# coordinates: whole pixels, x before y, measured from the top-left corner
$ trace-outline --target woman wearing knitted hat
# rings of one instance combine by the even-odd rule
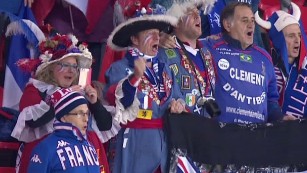
[[[91,114],[87,105],[87,101],[84,96],[70,88],[64,88],[58,90],[51,95],[51,104],[55,111],[56,120],[53,125],[55,131],[39,143],[34,149],[31,155],[30,163],[28,168],[28,172],[35,173],[47,172],[49,173],[58,172],[81,173],[85,172],[98,173],[100,172],[98,157],[95,149],[87,139],[86,135],[88,127],[88,122]]]
[[[20,114],[16,125],[12,133],[12,136],[25,143],[20,165],[17,160],[17,168],[19,165],[19,173],[26,172],[30,154],[32,149],[41,139],[54,130],[53,125],[55,113],[53,108],[50,106],[49,97],[55,91],[60,88],[70,88],[75,91],[84,92],[89,102],[89,108],[91,109],[98,126],[99,130],[107,130],[111,128],[112,117],[100,103],[100,102],[97,98],[97,91],[90,85],[86,85],[84,88],[78,85],[79,68],[90,68],[92,61],[91,53],[87,49],[85,44],[77,45],[78,40],[72,35],[56,35],[43,42],[39,45],[41,53],[40,58],[29,61],[20,60],[17,64],[22,68],[32,71],[38,65],[33,78],[30,79],[25,89],[20,102]],[[104,167],[108,167],[105,163]]]

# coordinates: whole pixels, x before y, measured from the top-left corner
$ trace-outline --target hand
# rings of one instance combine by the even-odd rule
[[[32,5],[33,2],[34,4],[34,0],[24,0],[24,6],[28,6],[30,9]]]
[[[70,87],[72,91],[81,92],[82,94],[83,90],[81,85],[75,85]]]
[[[98,99],[98,97],[97,90],[90,85],[86,85],[84,88],[85,95],[88,101],[92,104],[96,103]]]
[[[220,37],[219,35],[209,35],[211,36],[207,36],[206,39],[218,40]]]
[[[146,69],[146,60],[142,58],[137,58],[134,62],[134,73],[135,77],[140,78],[143,76],[144,72]]]
[[[283,118],[284,121],[295,120],[299,119],[298,118],[292,115],[285,115]]]
[[[185,106],[179,101],[174,99],[174,100],[171,101],[170,106],[170,112],[173,113],[183,113],[181,112],[185,111]]]
[[[91,82],[91,85],[97,90],[98,98],[101,102],[102,101],[104,100],[103,92],[105,85],[104,83],[103,85],[103,83],[96,80],[95,80]]]
[[[286,10],[290,9],[291,4],[291,0],[280,0],[281,4],[281,6],[282,10],[286,11]]]
[[[176,48],[176,43],[175,36],[173,36],[169,34],[163,33],[165,32],[160,32],[160,36],[159,45],[160,47],[168,49],[175,48]]]

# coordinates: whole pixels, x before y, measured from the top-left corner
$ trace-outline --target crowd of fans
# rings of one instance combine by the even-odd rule
[[[258,170],[252,165],[230,165],[197,163],[188,155],[175,155],[170,152],[169,138],[165,131],[165,116],[179,116],[183,113],[221,123],[232,124],[262,124],[304,119],[307,114],[305,78],[307,74],[306,49],[306,35],[302,18],[302,10],[307,3],[301,1],[293,2],[285,0],[271,4],[260,0],[252,1],[200,0],[166,1],[152,0],[105,0],[101,2],[97,0],[80,1],[66,0],[24,0],[17,11],[5,1],[0,8],[0,27],[7,31],[7,42],[0,41],[1,55],[10,55],[9,45],[14,43],[13,35],[23,35],[29,42],[22,47],[28,50],[28,57],[19,57],[14,64],[27,75],[18,104],[18,118],[11,134],[20,144],[16,161],[16,172],[87,172],[120,173],[211,172],[241,172],[245,170]],[[307,170],[304,160],[301,165],[281,165],[277,168],[265,168],[269,171],[293,172]],[[5,64],[0,61],[0,70],[6,73],[3,82],[8,75]],[[21,8],[25,19],[20,20]],[[5,60],[6,56],[0,56],[0,60]]]

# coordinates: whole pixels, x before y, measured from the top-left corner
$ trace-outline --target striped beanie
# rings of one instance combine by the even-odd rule
[[[60,120],[63,116],[67,114],[72,110],[76,108],[77,106],[88,103],[84,96],[79,93],[80,92],[72,91],[71,88],[63,88],[55,91],[51,96],[50,100],[53,106],[55,111],[55,115],[56,119],[60,121]]]

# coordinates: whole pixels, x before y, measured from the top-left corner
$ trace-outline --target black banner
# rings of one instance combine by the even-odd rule
[[[168,136],[170,148],[176,148],[185,149],[190,157],[197,162],[215,165],[216,164],[232,164],[256,166],[275,166],[295,164],[307,164],[307,122],[299,120],[295,121],[278,122],[271,124],[252,124],[248,125],[228,124],[220,124],[214,120],[205,118],[198,115],[187,113],[183,113],[181,114],[172,114],[168,115],[165,122],[165,126]]]

